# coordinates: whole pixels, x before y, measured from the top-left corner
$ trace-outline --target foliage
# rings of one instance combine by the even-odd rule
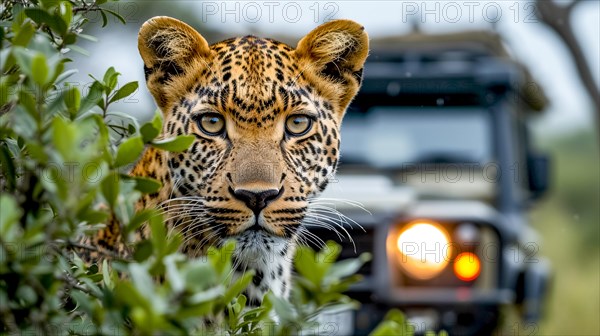
[[[413,336],[415,332],[414,328],[399,309],[390,309],[385,316],[382,322],[375,328],[371,334],[373,336],[386,336],[390,335],[405,336]],[[443,330],[437,333],[428,330],[425,334],[425,336],[448,336],[448,333]]]
[[[246,298],[241,294],[252,278],[252,272],[234,279],[230,257],[234,247],[230,242],[219,248],[211,248],[205,257],[190,260],[177,251],[182,237],[167,233],[160,213],[155,210],[135,211],[134,204],[143,194],[157,192],[161,183],[152,179],[127,176],[126,171],[148,145],[170,151],[183,151],[192,143],[192,137],[185,136],[169,139],[157,139],[163,124],[160,114],[143,126],[127,115],[113,110],[112,104],[131,95],[139,87],[136,82],[118,85],[119,73],[111,66],[102,76],[92,77],[90,85],[81,88],[66,81],[77,70],[68,68],[71,52],[86,52],[75,44],[81,39],[95,39],[82,33],[87,22],[86,14],[92,11],[100,12],[106,26],[108,16],[117,14],[101,7],[106,1],[70,1],[42,0],[38,1],[4,1],[0,7],[2,22],[0,33],[1,54],[0,109],[0,323],[2,332],[64,334],[196,333],[204,329],[217,329],[229,334],[286,334],[312,327],[319,312],[354,308],[356,304],[340,293],[358,278],[352,275],[369,256],[334,264],[337,246],[329,243],[324,251],[317,253],[302,246],[295,261],[298,274],[291,302],[284,301],[269,293],[260,308],[246,308]],[[123,243],[133,248],[133,260],[121,260],[116,256],[79,243],[78,236],[95,233],[109,218],[117,220],[123,229]],[[72,247],[106,254],[107,259],[100,265],[87,265],[72,252]],[[141,225],[149,225],[152,233],[150,240],[135,242],[133,234]]]
[[[521,324],[516,317],[506,323],[504,333],[515,334],[564,335],[568,334],[589,335],[600,333],[600,301],[589,298],[600,298],[600,289],[597,285],[600,281],[600,225],[600,209],[597,205],[600,201],[600,162],[598,142],[598,134],[590,123],[588,127],[560,134],[542,134],[537,140],[538,147],[551,155],[552,171],[551,189],[547,196],[531,212],[532,223],[540,235],[541,243],[535,258],[546,257],[550,262],[553,270],[552,288],[545,306],[545,315],[541,323]],[[575,318],[578,323],[571,323]],[[568,291],[560,290],[569,287]]]
[[[597,251],[600,246],[598,238],[600,234],[600,209],[597,205],[600,201],[600,187],[598,135],[593,130],[589,129],[543,141],[540,141],[540,146],[550,154],[552,166],[551,192],[541,205],[542,207],[559,208],[571,217],[568,222],[575,231],[581,235],[582,242],[575,247],[580,251],[577,259],[596,257],[598,253],[588,253],[592,249]]]

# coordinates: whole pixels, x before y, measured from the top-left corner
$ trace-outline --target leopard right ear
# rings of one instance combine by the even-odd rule
[[[183,22],[173,18],[164,16],[158,16],[150,19],[143,24],[138,35],[138,48],[144,63],[144,70],[148,88],[161,108],[167,104],[168,100],[164,87],[170,84],[179,77],[184,76],[188,70],[195,67],[198,62],[204,65],[211,56],[211,51],[207,42],[196,30]]]
[[[333,20],[319,26],[301,39],[295,51],[303,69],[313,69],[303,72],[308,77],[312,71],[320,78],[312,82],[316,85],[323,85],[322,92],[326,92],[337,107],[337,114],[340,120],[350,102],[358,91],[362,81],[363,67],[369,52],[369,40],[363,26],[350,20]]]

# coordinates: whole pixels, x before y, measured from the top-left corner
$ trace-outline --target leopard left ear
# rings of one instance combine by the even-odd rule
[[[144,69],[148,88],[161,108],[165,107],[169,99],[168,92],[174,90],[165,90],[165,86],[169,85],[175,79],[185,75],[191,68],[196,70],[208,62],[212,56],[208,43],[196,30],[183,22],[173,18],[162,16],[158,16],[150,19],[143,24],[138,35],[138,48],[144,63]]]
[[[308,67],[314,69],[319,76],[324,78],[333,85],[332,89],[338,93],[339,101],[344,109],[358,91],[362,80],[363,67],[369,51],[369,40],[363,26],[351,20],[334,20],[321,25],[316,28],[300,40],[295,52],[299,59],[309,62]]]

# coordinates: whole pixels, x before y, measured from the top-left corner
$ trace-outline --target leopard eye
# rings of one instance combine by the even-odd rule
[[[313,119],[308,116],[304,115],[293,115],[288,117],[286,121],[286,131],[288,135],[293,136],[300,136],[306,134],[312,127]]]
[[[225,122],[224,118],[220,114],[214,113],[205,113],[198,118],[197,123],[200,129],[205,133],[212,136],[221,134],[224,130],[225,126]]]

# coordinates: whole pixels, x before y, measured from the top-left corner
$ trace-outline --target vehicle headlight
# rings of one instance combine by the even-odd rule
[[[433,278],[443,271],[447,266],[452,255],[450,240],[449,236],[446,230],[436,223],[429,221],[416,221],[401,229],[396,239],[396,245],[398,252],[397,259],[402,269],[411,277],[421,280],[425,280]]]

